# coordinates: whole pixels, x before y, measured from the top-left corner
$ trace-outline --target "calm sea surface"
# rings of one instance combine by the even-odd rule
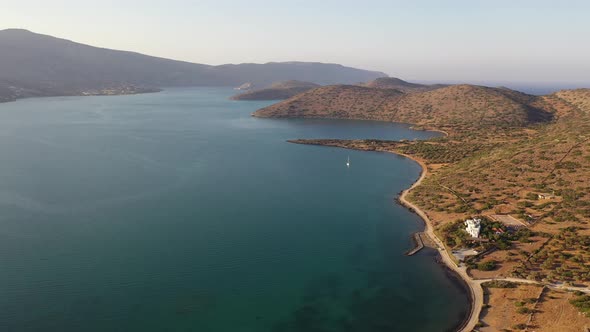
[[[237,102],[226,99],[235,91],[222,88],[195,88],[132,96],[43,98],[0,104],[0,331],[104,331],[303,332],[442,331],[455,325],[468,309],[467,297],[434,260],[430,250],[410,258],[402,255],[411,245],[410,234],[422,228],[419,218],[393,202],[398,192],[407,187],[419,176],[419,166],[410,160],[391,154],[362,152],[285,143],[286,138],[428,138],[434,133],[412,131],[403,125],[356,121],[256,119],[249,114],[270,102]],[[344,166],[349,155],[352,167]]]

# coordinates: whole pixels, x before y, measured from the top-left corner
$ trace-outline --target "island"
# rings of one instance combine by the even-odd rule
[[[296,95],[321,86],[319,84],[294,80],[290,80],[273,83],[269,87],[261,89],[248,91],[247,92],[232,96],[230,99],[235,100],[278,100],[287,99]]]

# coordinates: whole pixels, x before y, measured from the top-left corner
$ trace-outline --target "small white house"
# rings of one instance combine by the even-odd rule
[[[473,237],[478,239],[479,235],[481,227],[481,219],[475,218],[473,219],[467,219],[465,222],[466,229],[465,229],[467,233],[468,233]]]

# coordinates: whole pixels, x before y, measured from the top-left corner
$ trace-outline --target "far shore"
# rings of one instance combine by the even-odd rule
[[[0,103],[16,102],[20,100],[38,98],[73,97],[107,96],[122,96],[155,93],[163,92],[163,88],[135,88],[133,89],[111,89],[97,90],[83,91],[74,93],[54,94],[48,94],[44,95],[42,94],[36,95],[16,96],[4,97],[0,96]]]

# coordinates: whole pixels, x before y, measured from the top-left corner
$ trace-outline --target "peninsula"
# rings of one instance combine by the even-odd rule
[[[250,91],[230,97],[234,100],[283,100],[313,89],[321,86],[311,82],[303,82],[295,80],[288,80],[290,81],[277,82],[266,88]],[[382,89],[389,90],[393,90],[404,93],[421,92],[429,91],[448,86],[449,85],[439,84],[427,85],[408,82],[394,77],[381,77],[366,83],[356,85],[361,87]]]
[[[438,249],[444,263],[464,279],[471,290],[473,303],[470,315],[461,331],[524,330],[531,327],[538,331],[579,331],[590,326],[590,320],[586,315],[590,291],[590,229],[587,225],[590,220],[590,89],[566,90],[543,96],[535,96],[508,89],[468,85],[446,86],[424,92],[342,85],[317,88],[257,111],[252,115],[260,117],[361,119],[410,123],[416,128],[443,131],[447,136],[421,141],[306,139],[291,140],[292,143],[331,146],[351,149],[397,153],[416,160],[423,168],[422,175],[412,188],[401,195],[400,201],[420,215],[426,221],[426,231]],[[481,223],[476,239],[465,231],[464,221],[476,217]]]
[[[266,88],[248,91],[231,97],[232,100],[280,100],[287,99],[296,95],[321,86],[319,84],[294,80],[287,81],[275,82]]]

